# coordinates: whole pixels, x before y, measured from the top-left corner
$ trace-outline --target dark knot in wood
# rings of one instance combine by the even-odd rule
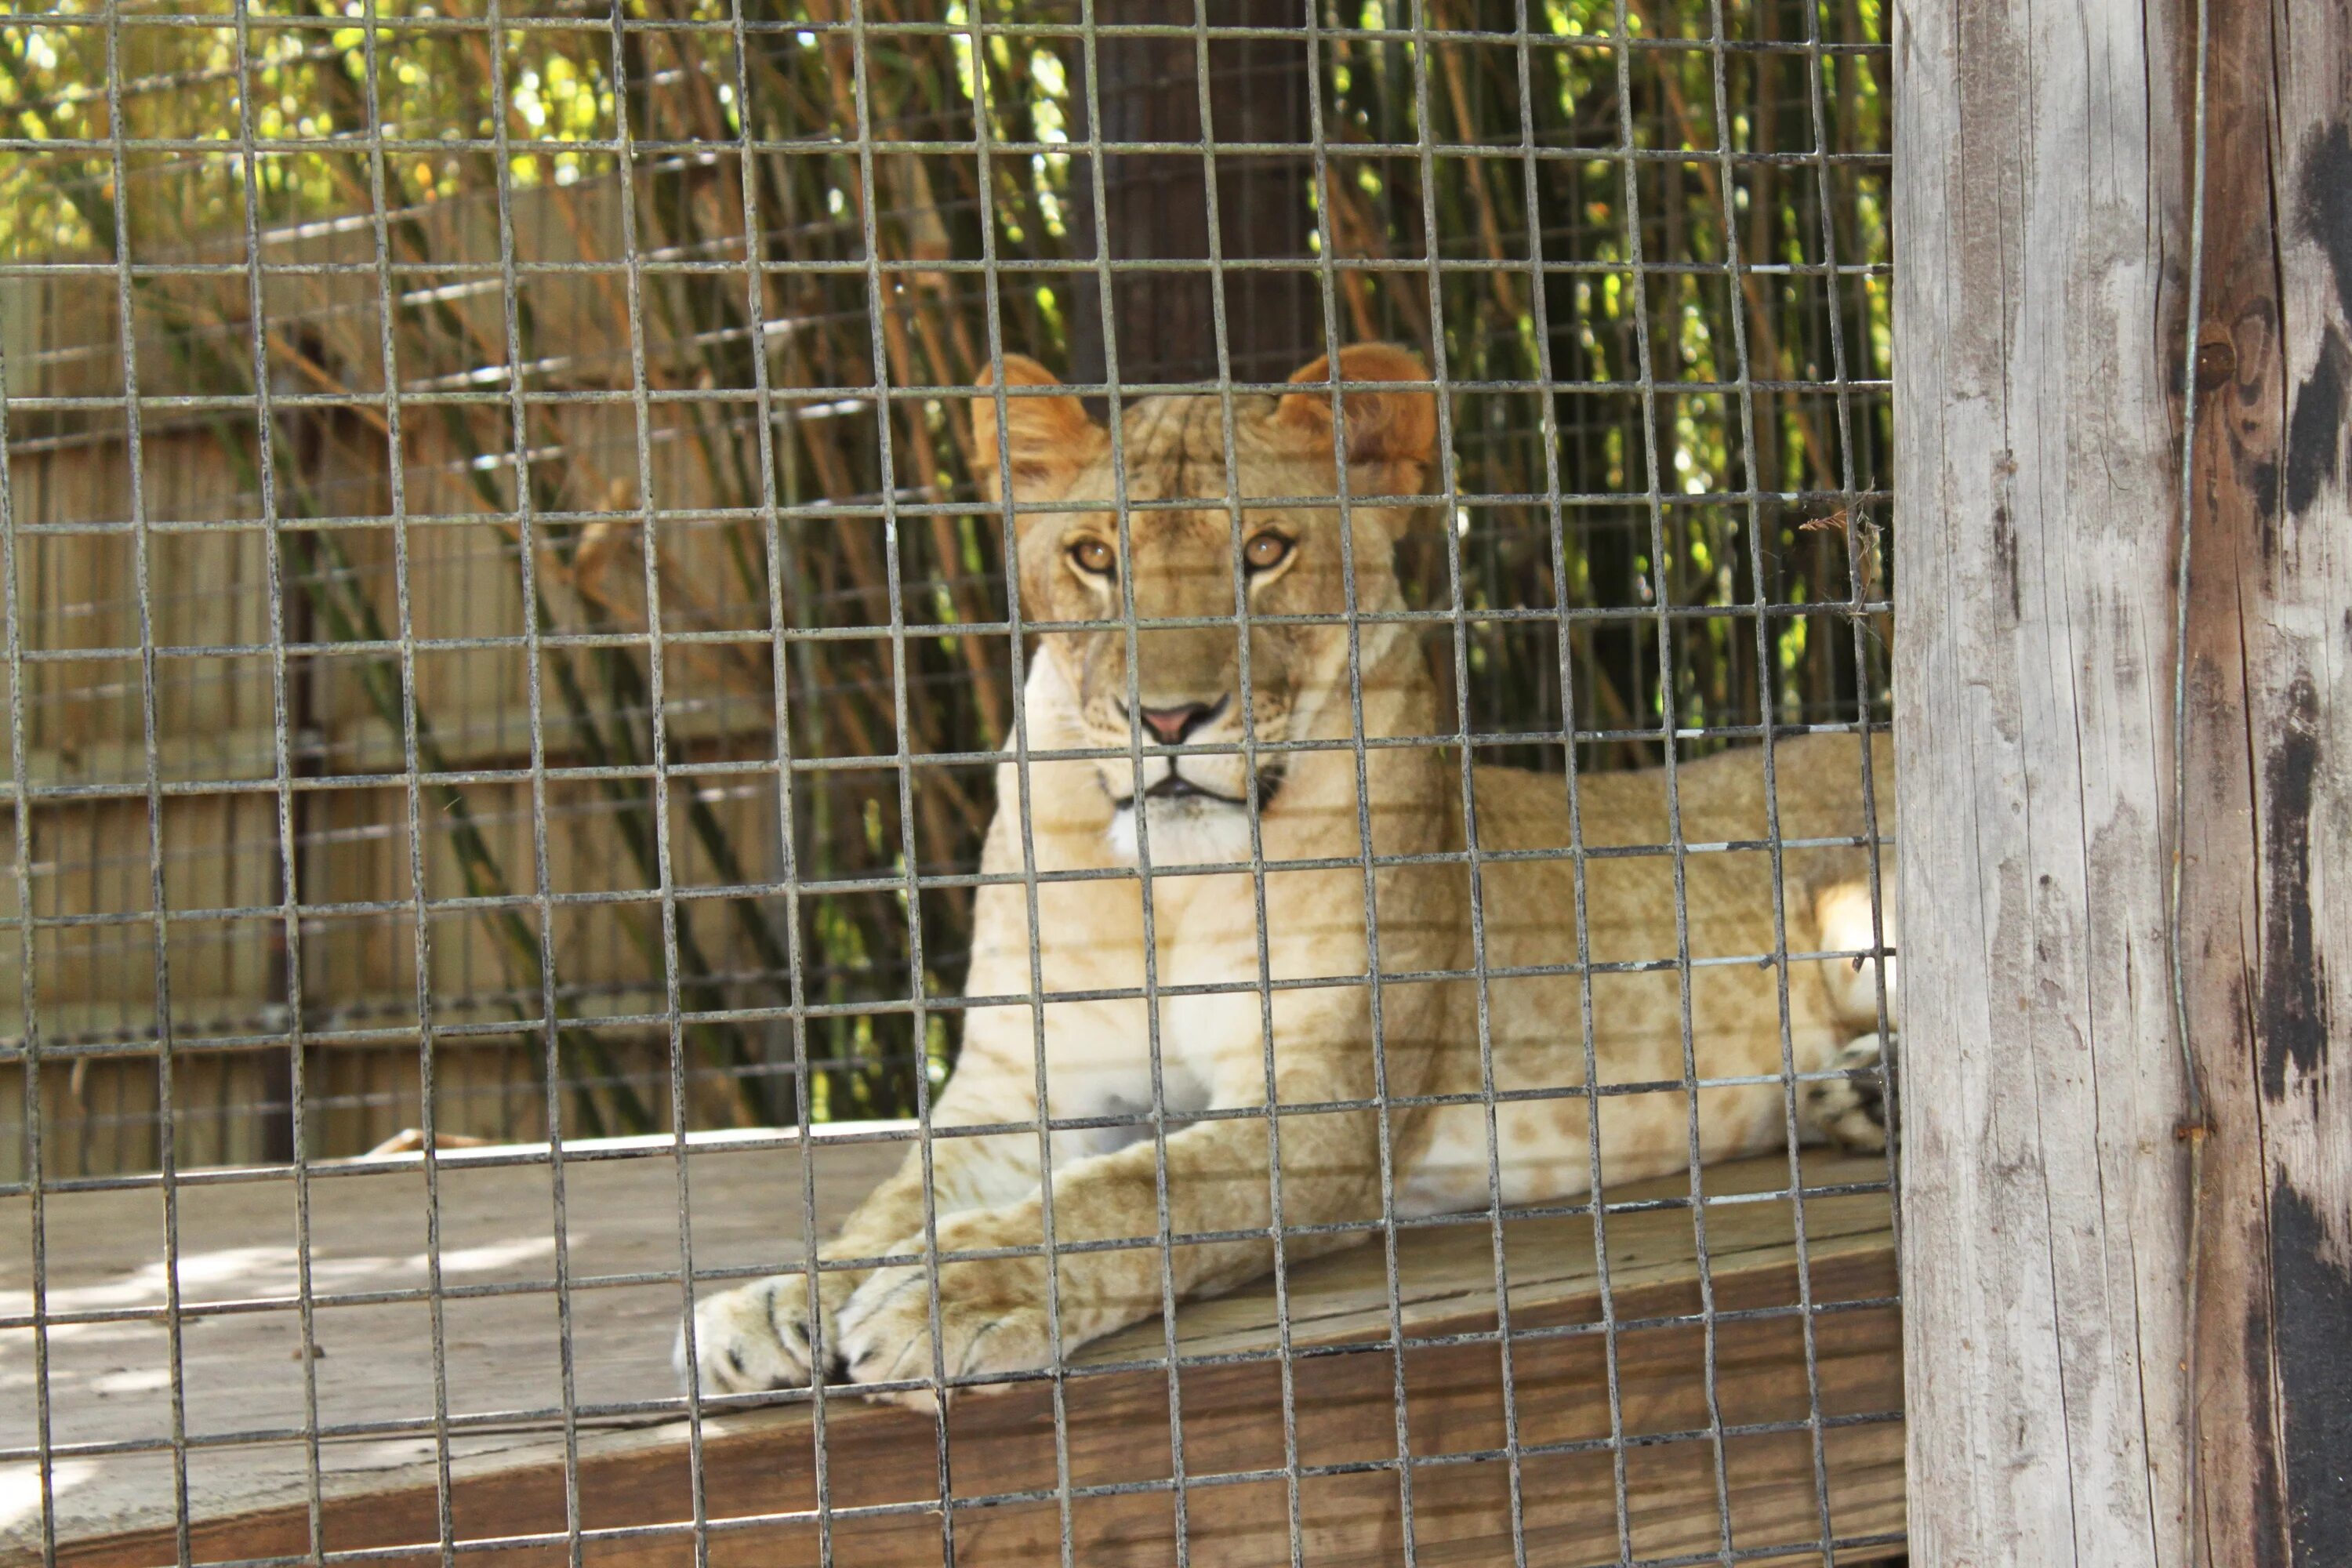
[[[2237,359],[2233,344],[2227,335],[2218,333],[2209,337],[2198,344],[2195,360],[2195,386],[2200,393],[2206,393],[2226,384],[2233,378],[2237,366]]]

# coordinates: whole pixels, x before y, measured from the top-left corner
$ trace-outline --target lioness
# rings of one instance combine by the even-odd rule
[[[1685,1168],[1693,1139],[1706,1160],[1785,1145],[1782,1011],[1800,1073],[1872,1059],[1877,978],[1853,960],[1803,962],[1785,974],[1770,955],[1872,947],[1860,743],[1849,733],[1784,738],[1774,748],[1788,907],[1777,938],[1763,749],[1747,749],[1664,770],[1582,776],[1575,823],[1562,776],[1479,765],[1465,782],[1459,749],[1380,742],[1456,732],[1410,623],[1339,618],[1403,609],[1391,552],[1421,509],[1401,504],[1248,504],[1234,531],[1220,397],[1149,397],[1126,409],[1118,444],[1069,395],[1035,363],[1008,354],[1002,443],[993,392],[971,409],[984,468],[1005,457],[1019,501],[1093,503],[1018,515],[1019,602],[1027,619],[1098,624],[1041,635],[1024,686],[1027,748],[1110,755],[1000,766],[984,872],[1054,874],[1150,867],[1148,874],[1052,880],[992,882],[978,892],[969,994],[1044,998],[969,1010],[960,1065],[932,1110],[934,1128],[1034,1123],[1042,1088],[1050,1117],[1094,1126],[937,1137],[928,1150],[940,1251],[994,1254],[938,1265],[939,1366],[951,1381],[1046,1368],[1055,1354],[1044,1244],[1139,1243],[1059,1253],[1056,1300],[1063,1352],[1161,1310],[1164,1266],[1178,1296],[1222,1291],[1272,1267],[1276,1199],[1291,1261],[1363,1238],[1381,1214],[1384,1184],[1402,1216],[1488,1205],[1490,1116],[1500,1200],[1511,1205],[1584,1194],[1593,1171],[1582,965],[1591,964],[1589,1025],[1602,1177],[1612,1184]],[[824,1258],[911,1260],[818,1274],[814,1329],[805,1276],[779,1276],[701,1300],[691,1347],[704,1391],[728,1393],[804,1384],[822,1353],[828,1381],[859,1385],[934,1379],[920,1149],[850,1216]],[[1318,359],[1284,397],[1234,396],[1232,437],[1243,499],[1338,496],[1331,373]],[[1437,430],[1429,391],[1365,387],[1344,393],[1346,495],[1396,500],[1422,492]],[[1871,1142],[1878,1100],[1855,1078],[1802,1084],[1809,1133]],[[1343,383],[1425,382],[1415,357],[1381,344],[1341,353]],[[1125,550],[1113,504],[1120,468],[1129,500],[1199,504],[1129,510]],[[1570,847],[1580,827],[1588,859],[1508,857]],[[1235,632],[1237,573],[1255,624]],[[1041,1193],[1041,1153],[1051,1153],[1050,1213]]]

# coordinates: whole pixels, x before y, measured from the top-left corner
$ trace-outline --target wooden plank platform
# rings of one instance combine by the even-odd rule
[[[1805,1349],[1791,1200],[1785,1163],[1769,1158],[1708,1171],[1706,1223],[1721,1444],[1712,1438],[1693,1219],[1686,1206],[1611,1215],[1608,1239],[1626,1503],[1621,1542],[1603,1308],[1589,1216],[1515,1220],[1505,1228],[1520,1506],[1530,1562],[1566,1565],[1718,1551],[1727,1500],[1732,1549],[1819,1563],[1825,1522],[1849,1561],[1885,1555],[1903,1518],[1901,1365],[1888,1197],[1882,1191],[1810,1197],[1804,1207],[1827,1519],[1817,1499],[1812,1429]],[[1381,1249],[1371,1246],[1295,1268],[1288,1280],[1301,1556],[1318,1565],[1401,1560],[1396,1387],[1402,1376],[1417,1557],[1429,1565],[1507,1562],[1512,1489],[1489,1227],[1485,1221],[1405,1231],[1398,1244],[1404,1358],[1392,1353]],[[702,1422],[702,1507],[713,1563],[778,1568],[802,1563],[941,1564],[983,1565],[1057,1561],[1060,1523],[1052,1391],[1043,1384],[956,1403],[945,1433],[952,1509],[940,1509],[940,1436],[930,1416],[829,1396],[823,1414],[827,1513],[818,1513],[816,1423],[804,1395]],[[470,1562],[539,1568],[570,1560],[551,1182],[542,1147],[450,1151],[439,1162],[449,1531]],[[686,1426],[667,1363],[678,1311],[678,1166],[664,1139],[568,1145],[565,1169],[577,1481],[583,1560],[601,1564],[692,1564],[696,1509]],[[319,1422],[358,1429],[317,1444],[322,1547],[400,1563],[442,1557],[431,1319],[426,1239],[422,1164],[412,1155],[320,1167],[309,1187],[312,1263]],[[312,1543],[296,1267],[294,1184],[194,1174],[176,1199],[190,1563],[309,1556]],[[49,1335],[57,1560],[81,1568],[143,1568],[179,1562],[172,1455],[89,1448],[169,1436],[168,1335],[153,1319],[59,1322]],[[1278,1326],[1271,1280],[1178,1310],[1184,1523],[1195,1564],[1268,1566],[1291,1561]],[[1065,1388],[1070,1526],[1081,1563],[1166,1568],[1177,1523],[1163,1326],[1156,1320],[1085,1350]],[[782,1266],[800,1257],[802,1149],[788,1136],[697,1136],[687,1163],[697,1269]],[[162,1194],[150,1190],[52,1194],[47,1205],[48,1310],[64,1317],[161,1305],[165,1278]],[[852,1127],[823,1129],[806,1153],[826,1225],[894,1164],[903,1147]],[[40,1562],[44,1531],[36,1466],[0,1460],[0,1568]],[[22,1452],[36,1441],[31,1331],[0,1329],[0,1447]],[[30,1311],[29,1202],[0,1199],[0,1313]],[[1884,1163],[1808,1155],[1807,1187],[1879,1181]],[[1685,1195],[1681,1178],[1610,1192],[1612,1203]]]

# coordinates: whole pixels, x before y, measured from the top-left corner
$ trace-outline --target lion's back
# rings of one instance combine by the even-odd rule
[[[1713,1037],[1778,1037],[1779,984],[1768,965],[1719,961],[1758,959],[1775,952],[1775,829],[1790,950],[1812,950],[1811,907],[1814,890],[1867,875],[1865,849],[1801,841],[1859,838],[1866,829],[1859,740],[1846,733],[1796,736],[1776,744],[1769,813],[1762,748],[1746,746],[1681,764],[1674,786],[1684,846],[1682,892],[1677,900],[1666,777],[1662,768],[1579,774],[1576,825],[1584,849],[1581,931],[1567,781],[1562,776],[1493,766],[1476,772],[1479,846],[1489,856],[1481,868],[1486,969],[1519,972],[1489,982],[1496,1029],[1527,1049],[1574,1029],[1583,1002],[1577,971],[1595,965],[1591,994],[1596,1026],[1632,1076],[1679,1066],[1683,984],[1673,963],[1688,941],[1694,1026]],[[1892,751],[1883,741],[1873,748],[1880,833],[1892,831]]]
[[[1678,764],[1671,797],[1664,767],[1583,773],[1575,781],[1576,814],[1571,821],[1569,782],[1561,775],[1499,766],[1480,767],[1475,777],[1481,850],[1511,857],[1487,868],[1486,916],[1515,928],[1566,925],[1574,910],[1570,850],[1580,837],[1587,855],[1587,901],[1598,941],[1601,925],[1664,920],[1672,933],[1674,819],[1677,817],[1694,917],[1737,920],[1743,900],[1769,929],[1770,842],[1782,844],[1783,875],[1790,888],[1804,889],[1862,874],[1865,850],[1802,841],[1861,838],[1872,825],[1864,809],[1861,742],[1850,732],[1795,735],[1774,743],[1769,788],[1764,748],[1747,745]],[[1883,836],[1893,829],[1893,752],[1883,734],[1871,746],[1876,828]],[[1672,944],[1625,957],[1671,957]]]

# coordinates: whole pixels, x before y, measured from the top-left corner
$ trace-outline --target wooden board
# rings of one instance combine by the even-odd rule
[[[1903,1521],[1897,1313],[1885,1193],[1813,1196],[1804,1204],[1828,1518],[1817,1500],[1793,1204],[1784,1197],[1786,1162],[1769,1158],[1709,1171],[1707,1223],[1721,1424],[1720,1480],[1735,1551],[1782,1545],[1818,1563],[1823,1532],[1885,1544]],[[451,1537],[520,1564],[568,1559],[550,1169],[508,1148],[446,1153],[439,1170]],[[814,1413],[801,1395],[702,1421],[701,1492],[714,1562],[757,1563],[941,1563],[940,1435],[931,1417],[831,1396],[823,1413],[828,1518],[818,1517]],[[1507,1562],[1511,1489],[1488,1225],[1411,1228],[1399,1237],[1400,1316],[1409,1342],[1402,1365],[1415,1539],[1424,1563]],[[1564,1565],[1619,1558],[1607,1351],[1590,1218],[1514,1220],[1506,1230],[1519,1488],[1530,1561]],[[1608,1234],[1620,1426],[1626,1436],[1626,1542],[1643,1557],[1723,1544],[1693,1224],[1686,1207],[1611,1215]],[[1298,1267],[1288,1277],[1301,1550],[1314,1563],[1395,1561],[1401,1536],[1394,1356],[1381,1249],[1368,1247]],[[299,1318],[285,1307],[189,1317],[181,1331],[193,1563],[310,1552]],[[430,1311],[423,1300],[320,1306],[315,1314],[320,1421],[411,1425],[319,1444],[324,1549],[396,1548],[386,1562],[440,1557]],[[679,1311],[677,1163],[664,1139],[583,1144],[565,1166],[574,1398],[583,1408],[676,1399],[668,1356]],[[1194,1563],[1273,1564],[1290,1561],[1279,1331],[1271,1280],[1177,1311],[1186,1524]],[[1082,1563],[1165,1565],[1176,1527],[1163,1326],[1155,1321],[1087,1349],[1065,1386],[1070,1524]],[[945,1431],[956,1563],[1051,1561],[1061,1531],[1052,1394],[1045,1384],[957,1402]],[[593,1415],[579,1423],[576,1497],[585,1557],[601,1563],[692,1563],[691,1445],[675,1407]],[[415,1289],[427,1282],[423,1173],[411,1156],[329,1167],[310,1183],[313,1290],[320,1296]],[[802,1151],[787,1138],[698,1135],[687,1163],[697,1269],[780,1266],[798,1257]],[[294,1188],[279,1178],[184,1186],[177,1201],[182,1306],[285,1300],[295,1287]],[[50,1334],[52,1439],[60,1447],[166,1435],[171,1420],[164,1331],[142,1321],[59,1324]],[[146,1191],[52,1194],[47,1203],[48,1310],[57,1315],[163,1301],[161,1194]],[[138,1568],[177,1560],[169,1454],[64,1455],[55,1463],[58,1560],[89,1568]],[[825,1129],[808,1152],[823,1217],[837,1216],[903,1150],[853,1126]],[[39,1562],[42,1532],[33,1465],[0,1467],[0,1566]],[[30,1331],[0,1330],[0,1446],[33,1443]],[[29,1306],[26,1209],[21,1198],[0,1213],[0,1312]],[[1874,1180],[1882,1163],[1808,1158],[1808,1185]],[[1611,1193],[1612,1202],[1687,1194],[1678,1179]],[[278,1432],[278,1440],[207,1447],[208,1436]],[[595,1286],[597,1276],[673,1276]]]

